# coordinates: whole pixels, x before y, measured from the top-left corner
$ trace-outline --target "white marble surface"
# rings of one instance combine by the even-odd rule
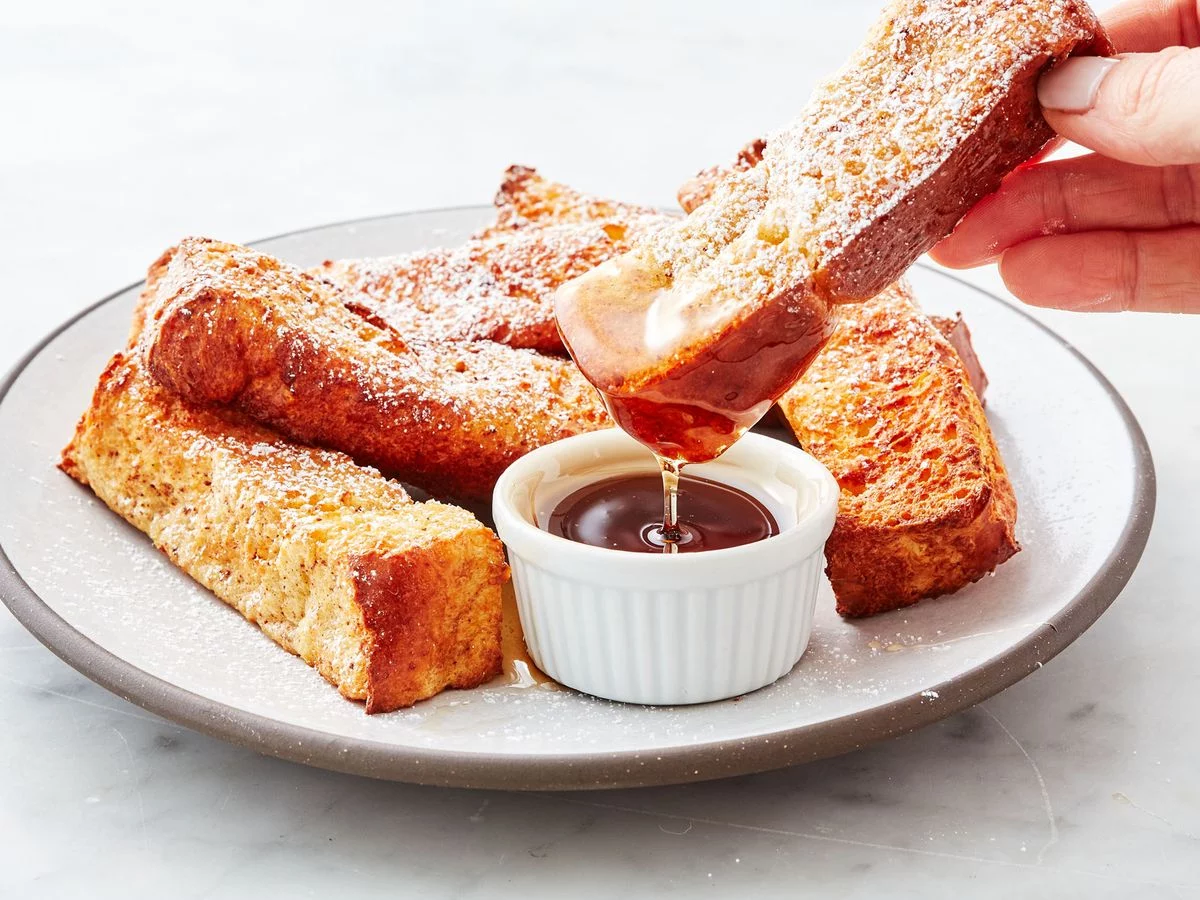
[[[1054,315],[1043,316],[1099,364],[1131,403],[1154,448],[1160,487],[1157,521],[1141,566],[1118,603],[1079,641],[1038,673],[977,708],[918,733],[834,760],[764,775],[693,786],[579,795],[453,791],[371,782],[267,759],[174,726],[112,696],[62,664],[0,610],[0,897],[26,898],[314,896],[427,897],[711,895],[1200,897],[1200,800],[1196,586],[1190,575],[1200,506],[1200,320]],[[0,369],[71,312],[130,281],[174,238],[196,232],[240,240],[334,220],[414,208],[483,202],[507,163],[525,161],[579,186],[632,199],[666,203],[680,177],[717,159],[798,107],[816,76],[840,62],[873,15],[875,2],[604,4],[221,3],[52,3],[8,5],[0,33],[0,272]],[[972,277],[994,289],[993,272]]]

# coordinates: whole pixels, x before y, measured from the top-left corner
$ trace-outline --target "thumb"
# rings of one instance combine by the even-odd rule
[[[1042,77],[1037,92],[1047,121],[1060,135],[1108,157],[1139,165],[1176,165],[1200,163],[1200,50],[1175,47],[1155,53],[1128,54],[1113,58],[1071,57]]]

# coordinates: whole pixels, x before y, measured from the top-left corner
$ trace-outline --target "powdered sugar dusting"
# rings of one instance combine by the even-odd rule
[[[153,289],[140,351],[158,378],[173,359],[168,353],[159,369],[154,368],[155,356],[167,342],[178,341],[185,352],[191,339],[161,325],[171,319],[203,332],[261,378],[266,371],[289,387],[303,382],[315,391],[349,390],[362,414],[374,423],[359,446],[349,446],[353,433],[327,433],[329,423],[319,416],[306,417],[302,405],[283,402],[268,408],[260,402],[254,413],[298,440],[334,445],[360,458],[387,457],[391,469],[419,484],[459,496],[482,492],[508,462],[540,444],[605,425],[608,421],[598,395],[568,361],[485,341],[438,344],[417,331],[411,338],[383,321],[351,312],[352,298],[323,281],[267,255],[234,245],[192,238],[182,242]],[[225,403],[243,387],[240,380],[228,386],[180,367],[178,382],[168,385],[195,401]],[[455,481],[458,471],[481,471],[480,484]]]
[[[548,352],[561,352],[562,346],[554,321],[552,295],[559,285],[627,249],[624,242],[614,241],[600,224],[574,224],[526,229],[470,241],[459,248],[425,251],[403,256],[328,262],[311,271],[350,295],[369,312],[407,334],[418,334],[432,342],[486,340]]]
[[[495,223],[476,233],[477,238],[484,239],[513,231],[535,228],[550,224],[602,224],[611,238],[618,242],[630,241],[645,231],[656,229],[662,220],[661,214],[653,208],[604,198],[582,192],[570,186],[544,178],[535,169],[517,165],[507,169],[495,200],[497,216]]]
[[[771,208],[785,210],[794,239],[813,249],[814,260],[831,255],[929,178],[979,126],[1011,89],[1014,78],[1032,64],[1056,57],[1092,34],[1084,28],[1076,0],[909,0],[892,5],[875,27],[870,38],[840,72],[820,85],[800,119],[768,138],[763,160],[770,170],[768,190]]]
[[[447,692],[409,711],[369,716],[176,569],[140,535],[52,465],[105,362],[126,333],[133,295],[97,308],[54,339],[22,374],[0,407],[0,473],[6,486],[0,540],[15,569],[70,627],[140,670],[219,703],[280,722],[315,729],[331,739],[383,742],[394,759],[420,763],[439,776],[454,778],[442,752],[468,753],[512,764],[528,759],[550,778],[573,776],[618,752],[638,753],[643,760],[681,759],[702,741],[721,741],[720,761],[736,761],[748,749],[804,754],[812,745],[809,735],[786,730],[874,714],[891,702],[935,689],[948,709],[958,701],[945,685],[1039,632],[1090,579],[1119,539],[1128,511],[1132,455],[1115,406],[1082,364],[1008,307],[980,300],[971,313],[993,379],[991,404],[1022,498],[1026,553],[962,594],[863,624],[838,620],[828,593],[821,596],[812,644],[797,668],[779,683],[741,699],[697,707],[643,708],[592,700],[574,692],[510,688],[496,683],[476,690]],[[427,222],[403,217],[358,226],[379,245],[414,247],[429,239]],[[316,265],[342,240],[338,253],[356,253],[342,231],[331,227],[281,245],[302,265]],[[919,294],[933,312],[952,314],[962,301],[961,287],[924,272]],[[211,725],[242,740],[256,740],[255,730],[224,727],[219,710]],[[1095,450],[1086,455],[1063,451],[1082,434]],[[484,219],[479,211],[459,217],[463,233]],[[903,645],[904,652],[873,651],[869,642]],[[1040,427],[1053,419],[1061,429]]]
[[[1015,75],[1032,63],[1061,55],[1076,43],[1090,38],[1091,15],[1075,0],[900,0],[894,2],[844,69],[819,86],[805,111],[791,124],[768,137],[760,164],[733,173],[685,221],[644,238],[634,249],[676,282],[700,281],[708,289],[687,291],[698,302],[725,307],[720,315],[730,324],[817,272],[866,227],[900,203],[937,170],[1007,94]]]
[[[530,167],[514,166],[507,171],[496,199],[497,221],[461,246],[382,258],[327,261],[310,272],[342,290],[357,310],[382,321],[406,336],[434,343],[487,340],[552,354],[564,353],[554,316],[553,293],[559,286],[629,249],[631,242],[662,227],[673,219],[650,208],[596,197],[543,177]]]

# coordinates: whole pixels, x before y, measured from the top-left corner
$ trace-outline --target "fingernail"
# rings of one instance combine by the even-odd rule
[[[1038,87],[1038,98],[1043,108],[1057,111],[1081,113],[1092,109],[1095,104],[1100,86],[1106,76],[1117,63],[1118,59],[1095,57],[1074,57],[1068,59],[1041,77]]]

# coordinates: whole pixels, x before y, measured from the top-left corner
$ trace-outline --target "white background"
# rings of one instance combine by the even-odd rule
[[[161,721],[97,688],[60,662],[0,612],[0,897],[261,896],[582,896],[664,894],[872,896],[1200,896],[1200,780],[1195,765],[1200,631],[1194,565],[1200,504],[1200,318],[1041,315],[1098,364],[1126,397],[1150,438],[1159,475],[1159,511],[1146,555],[1125,594],[1091,631],[1043,670],[986,704],[919,733],[835,760],[765,775],[697,786],[574,796],[451,791],[375,783],[262,758]],[[140,276],[162,249],[186,233],[242,241],[324,222],[411,209],[488,202],[504,166],[520,161],[584,189],[631,200],[668,205],[679,181],[795,113],[818,76],[838,66],[878,9],[874,2],[740,3],[62,3],[7,4],[0,19],[0,364],[5,369],[61,319]],[[994,272],[979,272],[975,282],[998,289]]]

